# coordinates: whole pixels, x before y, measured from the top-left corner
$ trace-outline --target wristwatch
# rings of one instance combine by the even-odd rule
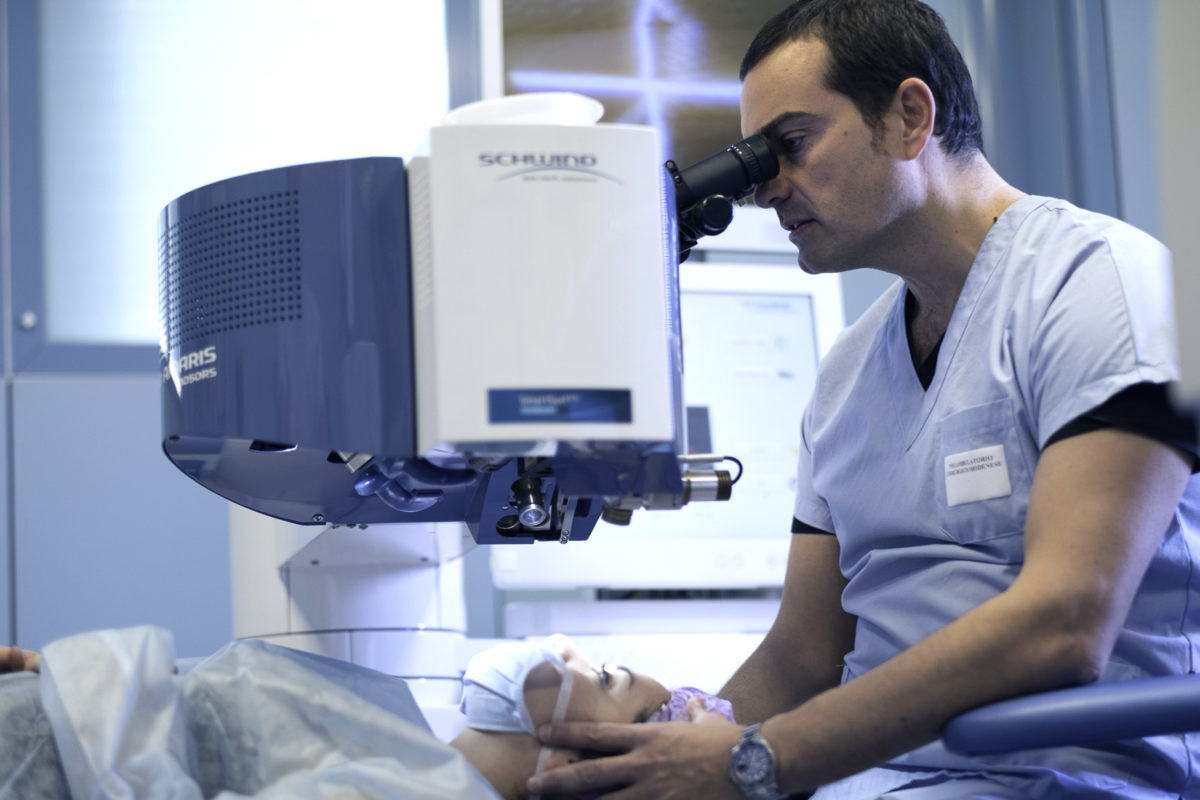
[[[748,726],[743,730],[738,741],[731,750],[731,759],[728,774],[730,779],[746,798],[753,800],[780,800],[786,796],[779,792],[777,784],[777,769],[775,756],[769,745],[760,732],[761,723]]]

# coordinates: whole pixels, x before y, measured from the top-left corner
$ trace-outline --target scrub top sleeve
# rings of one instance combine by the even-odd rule
[[[791,528],[791,534],[815,534],[820,535],[835,536],[836,534],[810,525],[798,519],[793,518]]]
[[[1114,428],[1155,440],[1174,447],[1187,454],[1191,461],[1193,474],[1200,473],[1200,436],[1197,432],[1197,420],[1194,414],[1182,412],[1173,405],[1168,393],[1168,384],[1140,383],[1123,390],[1098,407],[1068,423],[1050,437],[1047,446],[1057,441],[1101,429]]]
[[[829,532],[835,531],[832,517],[826,502],[816,494],[813,485],[813,456],[810,445],[809,427],[811,423],[811,403],[803,417],[801,425],[793,525],[797,521],[819,530]]]
[[[1039,449],[1044,449],[1050,437],[1072,420],[1098,406],[1127,387],[1141,382],[1164,383],[1177,377],[1169,253],[1161,244],[1134,228],[1122,228],[1082,241],[1075,230],[1066,231],[1059,257],[1075,256],[1030,335],[1030,391]]]

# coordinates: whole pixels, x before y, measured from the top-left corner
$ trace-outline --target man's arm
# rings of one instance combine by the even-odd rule
[[[1010,588],[888,662],[849,683],[824,692],[793,710],[767,719],[761,731],[777,755],[780,789],[797,793],[874,766],[937,738],[946,722],[969,709],[1012,696],[1094,679],[1103,669],[1142,578],[1176,508],[1189,475],[1189,465],[1179,450],[1133,434],[1109,428],[1077,436],[1048,446],[1039,461],[1027,515],[1025,564]],[[741,797],[725,776],[737,728],[714,725],[615,725],[577,724],[555,726],[542,738],[555,744],[605,752],[631,750],[626,755],[589,761],[546,773],[534,786],[538,791],[575,791],[626,784],[621,798]]]
[[[780,786],[792,791],[810,788],[882,762],[936,739],[947,721],[968,709],[1013,696],[1096,679],[1102,672],[1147,567],[1175,511],[1191,470],[1182,453],[1164,444],[1110,428],[1074,437],[1049,446],[1039,460],[1026,520],[1025,563],[1011,587],[880,667],[764,724],[763,733],[779,756]]]
[[[853,645],[855,619],[841,608],[841,594],[846,584],[838,568],[839,547],[835,536],[816,534],[797,534],[792,537],[780,608],[773,625],[758,647],[734,674],[718,694],[731,701],[736,719],[743,724],[754,723],[794,708],[817,693],[838,685],[845,655]]]

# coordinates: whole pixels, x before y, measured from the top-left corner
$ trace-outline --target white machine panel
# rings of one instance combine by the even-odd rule
[[[674,441],[678,377],[671,360],[679,351],[673,329],[673,270],[659,160],[658,133],[642,126],[508,125],[445,125],[432,129],[429,161],[414,160],[411,175],[419,450],[425,454],[442,445],[476,453],[549,454],[559,441]]]

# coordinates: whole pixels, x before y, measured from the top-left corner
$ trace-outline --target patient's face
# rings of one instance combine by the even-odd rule
[[[669,691],[653,678],[623,667],[593,663],[575,644],[566,639],[563,652],[565,664],[573,674],[570,698],[565,717],[566,721],[641,722],[671,698]],[[551,721],[561,682],[561,675],[553,665],[547,663],[530,672],[525,684],[524,695],[533,723],[539,725]]]

